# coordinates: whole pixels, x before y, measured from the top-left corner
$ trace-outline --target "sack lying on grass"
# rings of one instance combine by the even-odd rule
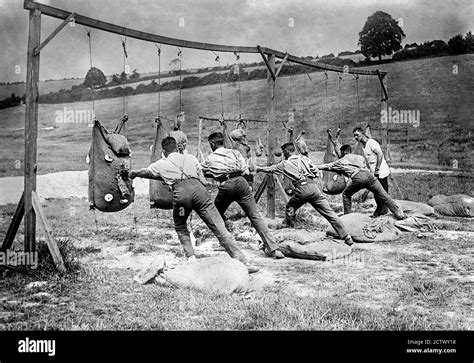
[[[248,271],[245,265],[239,261],[226,256],[215,256],[213,257],[201,258],[180,265],[168,270],[164,270],[155,278],[155,283],[164,286],[172,286],[180,288],[189,288],[196,289],[203,292],[208,292],[221,294],[242,293],[248,292],[249,284],[249,276]]]
[[[319,239],[309,232],[301,230],[292,230],[284,231],[282,230],[275,234],[275,238],[277,242],[280,242],[278,248],[285,256],[290,257],[305,259],[328,261],[344,257],[351,254],[352,248],[342,243],[338,243],[334,241],[326,239]]]
[[[442,215],[464,217],[474,217],[474,198],[467,195],[462,194],[458,194],[449,196],[441,195],[442,194],[432,197],[428,202],[428,204],[433,207],[436,212]]]
[[[167,184],[162,180],[149,179],[149,192],[150,208],[167,209],[172,209],[172,192]],[[164,136],[164,131],[162,123],[159,118],[157,121],[157,128],[154,143],[152,149],[152,154],[150,159],[150,163],[153,163],[161,158],[162,152],[161,142]]]
[[[422,214],[414,214],[409,217],[403,220],[398,220],[394,221],[394,226],[403,232],[431,232],[437,229],[435,225],[430,218]]]
[[[340,217],[348,234],[350,234],[355,242],[384,242],[395,241],[400,237],[399,232],[395,227],[394,224],[395,219],[388,215],[379,217],[374,219],[367,215],[359,213],[350,213]],[[330,225],[326,232],[329,235],[336,237],[338,236],[337,232]]]
[[[405,212],[409,214],[415,214],[415,213],[424,215],[426,216],[433,215],[435,211],[433,207],[429,205],[422,203],[405,200],[395,200],[395,201],[400,208]]]
[[[131,181],[126,173],[130,168],[130,151],[127,140],[121,135],[109,133],[101,123],[96,120],[92,130],[92,144],[89,153],[89,186],[88,190],[90,207],[95,208],[103,212],[116,212],[124,209],[134,201],[134,192]],[[112,147],[112,144],[121,154],[117,154]]]

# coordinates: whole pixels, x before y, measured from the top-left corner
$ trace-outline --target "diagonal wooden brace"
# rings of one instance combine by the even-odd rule
[[[275,74],[276,77],[278,77],[281,71],[289,56],[288,52],[287,54],[286,52],[285,56],[280,64],[280,65]]]
[[[35,56],[37,56],[44,47],[71,21],[71,19],[75,18],[76,14],[77,13],[71,13],[67,18],[63,20],[63,21],[46,39],[39,45],[34,49],[33,54]]]
[[[266,56],[265,55],[262,51],[260,46],[257,45],[257,48],[263,59],[265,63],[267,68],[270,73],[273,80],[274,81],[276,80],[276,76],[274,71],[272,67],[270,65],[268,61]]]

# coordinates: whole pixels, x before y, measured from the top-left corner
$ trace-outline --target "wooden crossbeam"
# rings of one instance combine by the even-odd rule
[[[32,204],[41,225],[45,234],[47,244],[52,257],[56,267],[60,272],[66,272],[66,269],[63,260],[56,242],[51,233],[51,229],[47,220],[45,214],[38,197],[34,190],[32,193]]]
[[[175,46],[183,48],[189,48],[213,51],[217,52],[258,53],[256,47],[244,46],[231,46],[191,41],[167,37],[124,27],[98,20],[78,14],[75,15],[75,23],[88,27],[132,38],[155,43]],[[72,13],[64,10],[28,0],[24,0],[24,8],[30,10],[39,10],[45,15],[60,19],[65,19]]]
[[[345,73],[365,75],[377,75],[377,71],[358,68],[351,68],[350,66],[348,70],[343,67],[335,66],[315,61],[311,61],[297,56],[290,55],[286,58],[291,62],[296,63],[303,65],[309,66],[314,68],[326,70],[341,73]],[[277,58],[284,59],[287,53],[282,52],[268,48],[260,47],[261,51],[266,54],[273,54]],[[385,76],[386,72],[379,71],[380,75]]]
[[[24,213],[24,192],[23,192],[14,214],[13,218],[6,235],[0,251],[5,251],[10,249],[22,220]]]
[[[71,13],[45,40],[38,46],[35,48],[33,53],[35,56],[39,54],[42,49],[63,29],[76,15],[75,13]]]

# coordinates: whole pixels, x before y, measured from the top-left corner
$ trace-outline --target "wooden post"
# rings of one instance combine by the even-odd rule
[[[39,199],[35,191],[31,191],[33,208],[38,216],[39,217],[39,221],[45,235],[47,245],[56,267],[60,272],[66,272],[66,268],[63,261],[60,251],[55,240],[52,235],[50,227],[40,203]]]
[[[268,136],[268,148],[267,165],[270,165],[274,163],[274,153],[276,132],[275,121],[275,102],[274,98],[275,84],[275,80],[274,76],[275,72],[275,54],[269,54],[268,57],[267,64],[269,68],[267,71],[267,82],[268,86],[267,105]],[[267,217],[274,219],[275,217],[275,186],[273,178],[268,178],[267,187]]]
[[[24,234],[24,250],[32,253],[35,249],[36,227],[36,217],[32,202],[32,192],[36,190],[37,162],[37,138],[38,116],[38,89],[40,58],[40,54],[34,55],[35,48],[39,46],[41,34],[41,11],[37,10],[30,10],[29,19],[29,31],[27,61],[26,94],[25,133],[25,148],[24,171]]]

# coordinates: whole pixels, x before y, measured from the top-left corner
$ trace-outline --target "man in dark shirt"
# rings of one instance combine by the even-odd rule
[[[351,201],[352,196],[361,189],[367,189],[373,193],[377,206],[377,210],[388,208],[394,214],[397,219],[405,219],[406,215],[403,211],[386,192],[377,178],[368,170],[364,156],[352,154],[352,149],[350,145],[343,145],[340,150],[341,152],[341,158],[333,162],[315,166],[321,170],[332,171],[346,176],[352,180],[348,183],[342,194],[343,194],[344,215],[350,213],[352,204]]]
[[[164,153],[164,157],[142,169],[129,171],[129,175],[131,179],[138,177],[150,179],[161,178],[173,188],[173,219],[178,237],[183,247],[187,259],[195,259],[195,255],[187,225],[187,220],[192,210],[196,212],[210,229],[230,256],[237,259],[246,265],[249,273],[258,272],[258,268],[249,264],[249,260],[240,249],[232,235],[228,232],[223,221],[210,197],[210,195],[204,186],[207,182],[201,170],[197,158],[192,155],[179,153],[176,141],[173,137],[165,137],[161,143]]]
[[[283,152],[284,158],[280,163],[268,166],[256,166],[256,172],[260,171],[268,173],[274,173],[286,176],[291,180],[295,188],[292,196],[286,205],[285,220],[288,226],[293,227],[297,210],[306,203],[310,203],[332,226],[338,234],[341,239],[344,239],[346,244],[351,245],[353,242],[351,236],[345,230],[343,223],[330,206],[328,202],[318,187],[315,180],[318,170],[309,158],[300,154],[297,154],[293,143],[286,143],[281,146]]]
[[[203,162],[201,166],[205,176],[209,176],[218,182],[218,193],[215,200],[215,204],[224,221],[226,220],[225,213],[231,203],[235,201],[240,205],[261,238],[265,248],[265,252],[267,256],[277,258],[284,258],[284,255],[278,250],[278,246],[270,232],[264,220],[260,214],[250,187],[244,176],[249,174],[249,168],[243,156],[238,150],[225,148],[224,145],[224,135],[220,132],[215,132],[209,135],[208,139],[212,152]]]

